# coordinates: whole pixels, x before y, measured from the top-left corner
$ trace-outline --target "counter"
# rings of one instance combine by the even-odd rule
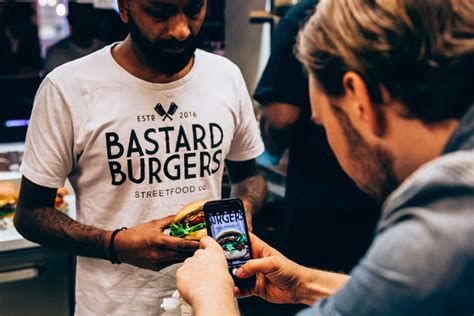
[[[71,315],[74,308],[74,277],[75,257],[65,252],[42,247],[23,238],[12,225],[6,229],[0,229],[0,315]],[[21,181],[21,175],[18,170],[24,149],[24,143],[16,143],[12,144],[0,144],[0,182],[7,181],[19,186]],[[68,216],[75,218],[76,212],[76,207],[74,194],[63,197],[69,206]],[[67,182],[68,192],[74,192]]]

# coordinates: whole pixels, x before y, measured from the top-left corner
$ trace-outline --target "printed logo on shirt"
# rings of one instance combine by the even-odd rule
[[[175,102],[171,102],[171,103],[167,111],[166,111],[161,103],[158,103],[154,108],[157,113],[162,117],[162,121],[164,121],[168,118],[171,122],[173,120],[172,116],[175,114],[178,108],[178,107]]]
[[[224,140],[224,132],[220,125],[216,123],[198,124],[150,128],[139,134],[133,129],[126,135],[110,132],[105,133],[107,150],[108,165],[111,177],[111,185],[120,186],[128,181],[138,184],[146,183],[151,184],[182,180],[208,177],[218,172],[223,165],[223,155],[221,147]]]

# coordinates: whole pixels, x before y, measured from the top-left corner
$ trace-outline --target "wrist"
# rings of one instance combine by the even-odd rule
[[[296,294],[296,301],[300,304],[308,305],[309,306],[315,303],[319,299],[324,296],[320,291],[319,287],[317,286],[316,281],[317,277],[315,275],[317,271],[309,268],[304,267],[300,267],[300,269]]]
[[[239,315],[237,305],[234,296],[233,291],[227,292],[218,291],[207,294],[201,293],[197,299],[191,303],[195,316],[217,316],[224,315],[235,316]]]
[[[112,232],[107,232],[106,234],[107,238],[105,238],[108,242],[106,245],[107,254],[106,255],[109,261],[113,264],[121,264],[123,261],[122,251],[123,245],[122,239],[124,232],[127,228],[123,227],[118,229],[117,229]]]
[[[103,258],[107,260],[110,260],[109,254],[109,250],[111,237],[113,232],[111,231],[104,231],[102,235],[102,240],[103,246],[102,244],[103,250]]]
[[[298,282],[296,300],[299,304],[311,305],[320,299],[328,297],[332,295],[345,285],[349,278],[348,276],[340,274],[314,269],[303,267],[301,267],[300,277],[298,278]]]
[[[233,289],[233,285],[228,285],[230,286],[222,287],[217,286],[213,287],[203,287],[203,289],[196,292],[198,293],[197,297],[193,298],[191,302],[194,312],[196,316],[207,315],[205,316],[222,315],[239,315],[238,310],[235,299]]]

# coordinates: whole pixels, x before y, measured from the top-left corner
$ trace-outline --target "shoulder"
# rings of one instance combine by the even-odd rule
[[[109,47],[106,47],[95,52],[64,64],[54,69],[47,77],[59,87],[83,83],[92,80],[102,79],[109,77],[106,73],[106,65],[108,65],[107,54]]]
[[[455,200],[463,195],[472,196],[474,192],[473,169],[474,171],[474,155],[473,151],[465,150],[444,155],[424,165],[401,184],[399,188],[390,195],[384,205],[384,213],[387,218],[391,213],[395,213],[399,208],[411,206],[421,206],[434,203],[441,200],[451,199]]]
[[[474,205],[474,182],[472,178],[474,167],[472,152],[458,152],[436,159],[423,167],[403,183],[401,187],[389,198],[378,226],[375,240],[363,262],[368,268],[388,278],[392,278],[416,292],[415,294],[424,295],[435,289],[442,289],[464,280],[469,267],[474,261],[474,245],[471,241],[474,236],[474,222],[472,218],[472,205]],[[430,268],[426,269],[428,263]]]
[[[237,76],[241,76],[241,72],[239,67],[229,59],[223,56],[207,52],[203,50],[199,49],[195,51],[201,63],[201,66],[204,66],[205,71],[214,72],[221,72],[225,74]]]
[[[214,84],[214,89],[217,87],[223,91],[229,92],[232,91],[237,94],[241,93],[242,89],[246,87],[245,81],[239,67],[227,58],[219,55],[214,54],[201,50],[196,50],[196,56],[200,63],[198,72],[200,73],[200,77],[206,78],[205,82]]]

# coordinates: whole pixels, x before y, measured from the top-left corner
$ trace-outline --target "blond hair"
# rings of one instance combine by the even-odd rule
[[[468,0],[322,0],[317,7],[316,12],[309,20],[299,34],[297,46],[297,55],[310,73],[315,76],[329,95],[338,96],[343,95],[342,78],[344,73],[351,70],[359,73],[366,83],[371,97],[376,103],[383,103],[380,90],[381,85],[388,89],[392,97],[401,101],[414,116],[428,122],[461,117],[474,101],[474,1]]]

